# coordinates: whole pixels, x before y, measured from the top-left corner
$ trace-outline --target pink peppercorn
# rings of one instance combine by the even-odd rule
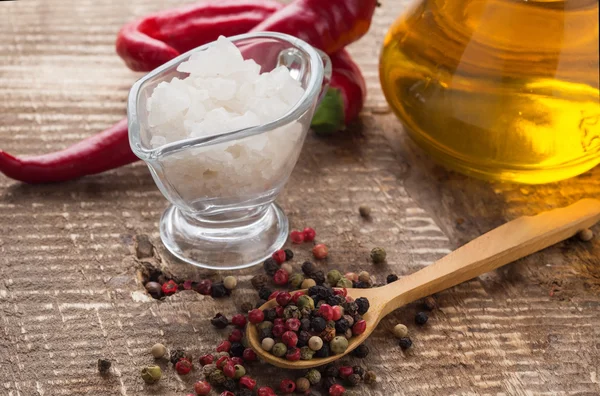
[[[333,315],[332,320],[337,321],[342,317],[342,309],[341,307],[336,305],[332,307],[333,311]]]
[[[183,289],[186,290],[191,290],[192,288],[192,282],[191,280],[187,280],[185,281],[184,281],[183,285]]]
[[[211,387],[209,383],[205,381],[199,381],[194,384],[194,390],[198,396],[205,396],[209,394],[211,390]]]
[[[361,320],[357,322],[352,326],[352,331],[353,335],[359,335],[364,333],[366,329],[366,322],[365,320]]]
[[[283,318],[275,318],[274,323],[273,321],[274,325],[285,325],[285,322]]]
[[[163,293],[167,296],[171,295],[177,292],[178,286],[173,280],[169,280],[169,281],[164,283],[161,288]]]
[[[329,389],[329,396],[341,396],[345,394],[345,389],[342,385],[338,384],[333,384]]]
[[[277,262],[275,263],[281,264],[285,262],[286,260],[286,255],[284,250],[280,249],[279,249],[272,254],[272,258]]]
[[[333,319],[333,308],[328,304],[322,304],[319,308],[318,315],[320,316],[327,321],[329,321]]]
[[[245,360],[239,357],[233,357],[229,359],[233,365],[243,365]]]
[[[301,296],[306,295],[306,293],[302,291],[301,291],[294,293],[292,297],[292,303],[296,304],[298,300]]]
[[[298,361],[300,358],[301,357],[301,353],[300,349],[295,347],[290,347],[292,348],[289,348],[286,354],[286,359],[290,361]]]
[[[285,332],[286,330],[284,325],[280,324],[281,325],[274,325],[272,328],[272,332],[274,337],[278,338],[282,336]]]
[[[275,307],[276,315],[278,318],[282,318],[284,314],[284,307],[278,306]]]
[[[268,300],[276,299],[276,298],[281,291],[275,290],[277,291],[272,292],[269,297]]]
[[[186,375],[192,370],[193,366],[190,360],[186,358],[182,358],[176,363],[175,368],[176,370],[179,375]]]
[[[343,366],[339,367],[339,374],[341,378],[346,378],[353,374],[353,368],[350,366]]]
[[[223,368],[222,370],[224,375],[230,378],[234,378],[235,376],[235,367],[233,363],[232,362],[228,362]]]
[[[220,396],[234,396],[236,395],[232,392],[228,391],[225,391],[221,393]]]
[[[303,232],[295,230],[293,230],[290,234],[290,238],[293,243],[299,244],[304,242],[305,238],[305,236]]]
[[[269,387],[260,387],[257,392],[257,396],[276,396],[276,395],[273,389]]]
[[[203,295],[211,295],[212,291],[212,281],[206,279],[199,282],[195,290],[199,293]]]
[[[352,280],[350,281],[357,282],[358,280],[358,275],[356,273],[352,272],[347,272],[344,277],[347,279]]]
[[[314,240],[316,236],[316,232],[313,228],[309,227],[305,227],[303,231],[305,241],[309,242]]]
[[[289,275],[284,269],[280,269],[278,270],[277,270],[273,277],[273,280],[276,285],[282,286],[287,285],[287,284],[289,280]]]
[[[315,258],[318,259],[323,259],[327,257],[328,253],[328,249],[326,245],[324,244],[318,244],[314,246],[312,251]]]
[[[300,329],[301,323],[301,322],[299,319],[295,318],[291,318],[285,321],[285,327],[289,330],[296,332]]]
[[[242,331],[238,329],[234,329],[230,334],[228,338],[228,340],[232,343],[236,342],[240,342],[242,340],[243,336],[244,335]]]
[[[245,326],[247,322],[245,316],[242,314],[237,314],[232,317],[231,322],[234,326],[241,328],[245,327]]]
[[[248,389],[253,390],[254,389],[256,385],[256,381],[248,376],[244,376],[240,378],[239,383],[240,386]]]
[[[290,379],[283,379],[280,384],[279,387],[282,393],[287,394],[293,393],[296,389],[296,385],[294,381]]]
[[[217,346],[216,351],[219,352],[229,352],[231,348],[231,342],[227,340],[224,340]]]
[[[199,363],[203,366],[208,364],[212,364],[214,361],[214,356],[211,354],[206,354],[208,355],[204,355],[199,358]]]
[[[281,337],[284,344],[289,347],[294,347],[296,346],[298,341],[298,337],[296,333],[292,331],[286,331]]]
[[[264,313],[262,310],[258,309],[254,309],[248,313],[248,319],[251,323],[255,324],[260,323],[264,321]]]
[[[254,350],[250,348],[246,348],[243,352],[243,359],[246,361],[254,361],[258,360],[258,358]]]
[[[276,299],[277,303],[281,306],[285,307],[289,303],[292,298],[291,294],[287,292],[281,292],[277,295]]]
[[[222,369],[230,360],[230,358],[226,356],[223,356],[217,360],[216,365],[218,369]]]
[[[334,289],[334,294],[337,295],[342,295],[340,296],[346,297],[347,295],[347,289],[345,288],[341,288],[343,289]]]

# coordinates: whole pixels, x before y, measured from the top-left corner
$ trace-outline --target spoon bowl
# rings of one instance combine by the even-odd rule
[[[365,296],[370,302],[370,309],[363,317],[367,324],[364,334],[350,338],[347,350],[342,354],[308,360],[290,361],[277,357],[262,349],[256,326],[248,323],[247,336],[250,345],[263,360],[278,367],[292,369],[307,369],[327,364],[339,359],[349,353],[365,341],[384,317],[401,306],[449,288],[545,248],[573,236],[578,232],[593,225],[600,220],[600,201],[595,199],[583,199],[570,206],[542,213],[535,216],[524,216],[509,222],[477,238],[429,266],[415,273],[382,287],[367,289],[348,289],[348,295],[355,299]],[[263,310],[275,307],[278,302],[271,300],[259,308]]]

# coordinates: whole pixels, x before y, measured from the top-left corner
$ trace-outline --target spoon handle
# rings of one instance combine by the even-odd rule
[[[387,303],[382,311],[385,315],[408,303],[449,288],[545,248],[570,237],[582,230],[591,226],[600,220],[600,200],[592,199],[583,199],[567,207],[552,210],[533,216],[524,216],[509,222],[471,241],[428,267],[379,289],[379,298]]]

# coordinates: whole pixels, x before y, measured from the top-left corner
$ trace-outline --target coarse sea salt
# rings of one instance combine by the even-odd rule
[[[160,82],[147,100],[148,120],[150,128],[150,145],[154,148],[184,139],[219,135],[269,123],[287,114],[301,98],[305,92],[299,81],[295,80],[286,66],[280,66],[261,75],[261,66],[251,59],[244,60],[241,51],[230,41],[222,36],[206,50],[194,53],[189,59],[178,66],[177,71],[190,74],[184,78],[174,78],[169,82]],[[198,199],[204,197],[248,195],[274,187],[280,180],[283,173],[289,172],[289,158],[297,149],[303,137],[303,125],[295,120],[285,125],[253,136],[202,147],[189,149],[170,154],[164,158],[163,169],[183,199]]]

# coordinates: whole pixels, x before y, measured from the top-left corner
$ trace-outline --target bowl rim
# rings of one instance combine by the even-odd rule
[[[134,83],[129,92],[127,106],[128,131],[130,146],[135,155],[144,160],[150,160],[158,158],[166,154],[181,151],[189,148],[207,146],[247,137],[264,133],[288,124],[300,118],[314,103],[316,98],[321,91],[324,74],[323,60],[319,52],[309,44],[299,38],[286,34],[274,32],[256,32],[227,37],[233,43],[244,40],[261,38],[285,41],[307,53],[310,57],[311,75],[308,84],[302,97],[287,113],[274,121],[256,126],[206,137],[196,137],[175,141],[152,149],[144,147],[141,141],[139,119],[137,109],[138,100],[142,86],[147,82],[166,70],[186,60],[194,53],[205,50],[214,44],[214,41],[198,47],[184,53],[148,73]]]

